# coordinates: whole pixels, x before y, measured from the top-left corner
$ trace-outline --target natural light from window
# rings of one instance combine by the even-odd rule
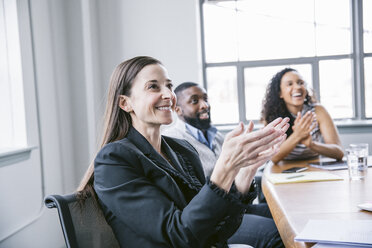
[[[332,113],[332,118],[352,118],[354,114],[352,110],[352,91],[353,93],[352,84],[352,74],[351,70],[352,66],[350,59],[345,59],[341,60],[328,60],[320,61],[319,65],[320,75],[320,102],[324,105],[328,112]]]
[[[268,59],[330,55],[350,53],[351,49],[350,38],[350,10],[349,1],[331,0],[304,0],[300,1],[294,0],[264,0],[260,1],[232,1],[204,4],[204,13],[206,62],[221,62],[241,60],[253,60]],[[334,9],[334,5],[338,8],[330,15],[329,10]]]
[[[25,119],[24,101],[20,50],[17,15],[17,10],[16,1],[12,0],[0,0],[0,85],[0,114],[1,118],[0,125],[0,152],[20,147],[24,147],[27,145]]]
[[[212,115],[215,124],[228,124],[235,123],[241,120],[259,120],[265,90],[272,76],[289,65],[299,71],[311,88],[315,79],[315,98],[326,107],[332,118],[338,119],[355,118],[353,98],[352,46],[351,17],[351,0],[263,0],[259,1],[239,0],[237,1],[206,1],[202,4],[203,16],[204,45],[206,68],[206,83],[212,108],[220,110]],[[372,18],[366,13],[371,13],[371,0],[364,0],[365,8],[364,22],[369,22],[364,28],[365,42],[370,44],[364,46],[367,53],[372,51]],[[244,84],[244,94],[238,94],[237,84]],[[239,110],[243,103],[245,108],[245,116]],[[366,108],[372,108],[366,101]],[[366,89],[371,86],[366,85]]]
[[[365,93],[366,117],[371,118],[372,118],[372,57],[369,57],[364,60],[365,69],[366,68],[370,68],[365,70]]]
[[[219,67],[215,68],[207,68],[207,80],[214,83],[208,86],[208,97],[211,107],[211,118],[212,122],[216,124],[229,123],[237,123],[239,120],[238,109],[239,109],[237,100],[236,76],[236,71],[235,67]]]
[[[364,0],[363,3],[363,20],[364,40],[364,49],[365,53],[372,53],[372,14],[371,16],[372,10],[372,0]]]

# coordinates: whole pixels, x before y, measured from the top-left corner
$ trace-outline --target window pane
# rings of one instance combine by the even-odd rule
[[[224,3],[212,4],[203,4],[204,24],[205,53],[206,62],[216,62],[235,61],[237,60],[236,23],[236,19],[235,2],[222,2]]]
[[[364,40],[364,49],[365,53],[372,53],[372,14],[371,16],[372,10],[372,0],[364,0],[363,3],[363,20]]]
[[[211,68],[207,68],[207,85],[209,100],[211,107],[211,118],[213,124],[226,124],[237,123],[239,120],[238,104],[237,87],[237,80],[236,76],[237,72],[235,67],[215,67]]]
[[[206,59],[207,62],[221,62],[241,60],[255,60],[285,58],[304,57],[320,55],[334,55],[351,53],[351,31],[350,4],[349,0],[304,0],[300,1],[294,0],[272,0],[252,1],[243,0],[239,1],[224,1],[208,2],[203,4]],[[332,9],[332,15],[328,14]]]
[[[13,128],[12,124],[11,103],[11,95],[10,86],[8,75],[8,70],[9,72],[8,65],[7,56],[2,56],[7,54],[7,49],[5,30],[4,20],[2,8],[2,1],[0,1],[0,54],[2,54],[0,57],[0,114],[1,118],[0,125],[0,149],[7,147],[13,147]]]
[[[343,59],[341,60],[332,60],[320,61],[319,65],[320,75],[320,100],[321,104],[325,106],[332,118],[353,118],[352,97],[352,75],[351,71],[352,65],[350,59]]]
[[[239,60],[252,60],[271,59],[295,57],[314,56],[315,52],[313,5],[313,0],[295,1],[297,0],[284,0],[280,1],[274,0],[267,0],[263,1],[238,1],[238,23]]]
[[[312,87],[311,66],[312,65],[307,64],[303,65],[287,65],[275,66],[259,67],[247,68],[244,70],[245,88],[246,110],[246,120],[259,120],[261,116],[262,104],[263,99],[265,94],[266,88],[270,81],[273,76],[278,72],[287,67],[290,67],[297,70],[301,74],[308,86],[308,87]]]
[[[330,55],[347,54],[351,53],[351,31],[350,27],[351,23],[350,12],[350,4],[349,0],[316,0],[315,3],[316,39],[316,45],[317,55]],[[331,9],[332,14],[329,13]]]
[[[0,84],[0,114],[1,118],[0,125],[0,149],[6,149],[16,147],[21,147],[27,144],[24,103],[23,84],[21,62],[18,28],[18,21],[16,1],[0,1]]]
[[[372,118],[372,68],[372,58],[370,57],[366,58],[365,58],[364,62],[365,78],[365,107],[366,117],[368,118]]]

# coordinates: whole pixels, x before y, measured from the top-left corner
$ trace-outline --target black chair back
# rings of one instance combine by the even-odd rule
[[[92,197],[88,197],[82,204],[77,201],[76,193],[72,194],[64,195],[50,195],[46,197],[44,201],[46,206],[49,208],[57,208],[61,225],[63,232],[67,248],[99,248],[103,247],[116,248],[120,247],[118,242],[111,228],[106,221],[101,210],[98,205]]]

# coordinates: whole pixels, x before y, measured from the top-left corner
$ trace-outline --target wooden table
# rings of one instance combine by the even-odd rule
[[[364,180],[356,181],[350,181],[348,178],[348,170],[328,171],[344,178],[342,181],[332,181],[314,182],[283,184],[278,184],[274,185],[263,176],[262,181],[263,192],[272,213],[274,219],[286,248],[297,247],[312,247],[314,243],[295,242],[294,237],[302,231],[309,219],[367,219],[372,220],[372,212],[360,210],[357,206],[359,203],[372,202],[372,169],[370,166],[368,175]],[[308,161],[297,161],[295,162],[281,162],[277,165],[269,164],[265,169],[265,173],[278,173],[285,169],[296,166],[308,166]],[[309,166],[309,171],[321,170]]]

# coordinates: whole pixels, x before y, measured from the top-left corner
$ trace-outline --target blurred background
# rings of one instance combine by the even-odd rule
[[[46,195],[71,193],[75,190],[89,164],[93,159],[98,147],[107,88],[111,72],[121,62],[137,55],[150,55],[162,61],[175,85],[185,81],[195,81],[207,88],[212,109],[212,122],[225,133],[240,121],[254,120],[258,128],[262,101],[267,84],[274,74],[285,67],[291,66],[300,72],[320,103],[324,105],[336,122],[344,147],[351,143],[360,142],[369,143],[372,150],[372,5],[372,0],[255,0],[226,1],[222,0],[0,0],[0,226],[0,247],[65,247],[64,241],[56,210],[47,210],[42,202]]]

